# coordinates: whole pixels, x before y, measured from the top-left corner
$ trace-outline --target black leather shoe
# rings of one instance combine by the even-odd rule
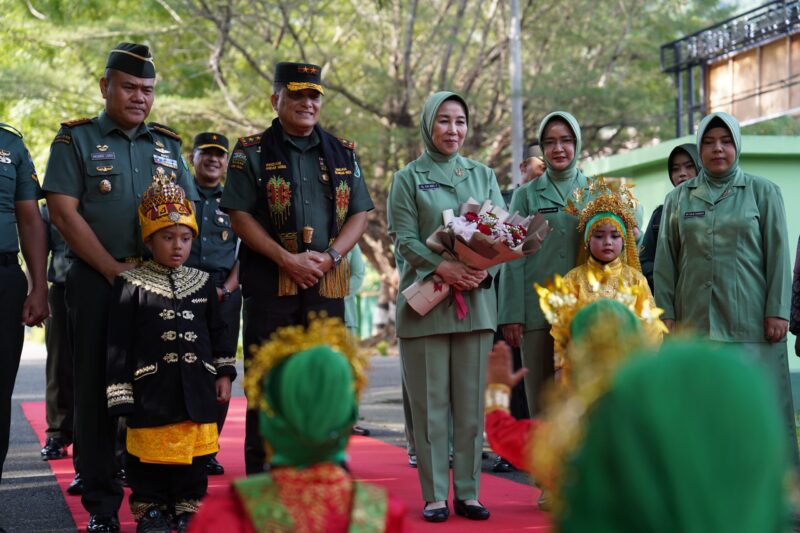
[[[68,453],[66,448],[69,444],[56,437],[48,437],[46,440],[45,445],[40,452],[42,459],[46,461],[54,459],[59,459],[67,457]]]
[[[490,516],[490,511],[481,505],[467,505],[464,500],[453,499],[454,506],[454,510],[456,514],[471,520],[487,520]]]
[[[447,520],[449,516],[449,509],[445,501],[445,507],[434,509],[427,509],[427,504],[423,509],[422,514],[425,521],[432,522],[443,522]]]
[[[112,514],[91,514],[86,529],[87,533],[112,533],[119,532],[120,530],[118,518]]]
[[[157,507],[150,507],[145,513],[142,518],[138,521],[136,531],[138,533],[171,533],[171,528],[164,513]]]
[[[492,467],[492,471],[498,473],[507,473],[512,472],[516,469],[509,461],[498,455]]]
[[[223,466],[217,461],[215,457],[211,457],[206,464],[206,469],[207,475],[223,475],[225,471]]]
[[[177,533],[184,533],[188,531],[189,525],[191,521],[194,517],[195,513],[186,512],[180,514],[177,518],[177,522],[176,527]]]
[[[76,473],[75,477],[69,485],[66,491],[69,495],[76,496],[83,494],[83,481],[81,477],[80,473]]]

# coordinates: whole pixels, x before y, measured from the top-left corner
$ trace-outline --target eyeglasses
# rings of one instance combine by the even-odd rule
[[[542,146],[546,149],[552,149],[558,146],[565,147],[570,146],[574,146],[575,142],[575,139],[571,137],[564,137],[559,139],[546,139],[542,141]]]

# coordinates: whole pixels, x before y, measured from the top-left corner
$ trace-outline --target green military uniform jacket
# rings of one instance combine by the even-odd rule
[[[500,274],[499,295],[499,324],[523,323],[525,331],[551,328],[541,310],[534,288],[534,283],[544,284],[556,274],[563,275],[576,266],[579,251],[582,247],[583,236],[577,231],[578,217],[565,213],[566,201],[562,198],[546,171],[542,176],[516,189],[513,195],[509,211],[525,216],[541,213],[548,221],[553,230],[544,241],[540,250],[534,255],[504,264]],[[578,171],[576,178],[576,187],[584,189],[584,194],[588,194],[587,178]]]
[[[786,217],[780,187],[764,178],[740,172],[732,180],[729,192],[722,195],[716,203],[711,200],[707,176],[703,174],[679,186],[668,194],[664,206],[657,250],[654,275],[656,304],[665,310],[662,318],[671,319],[715,340],[750,342],[764,342],[764,317],[780,317],[788,320],[791,294],[791,275]]]
[[[143,193],[159,167],[168,174],[175,173],[178,184],[184,188],[189,199],[197,199],[194,183],[181,153],[181,139],[175,133],[161,126],[140,124],[130,139],[103,111],[97,118],[77,120],[63,123],[52,144],[43,188],[46,192],[64,194],[80,200],[79,211],[106,250],[117,260],[132,256],[150,256],[142,241],[137,211]]]
[[[15,204],[19,201],[37,200],[42,196],[36,172],[32,160],[20,134],[16,130],[6,129],[5,125],[0,124],[0,253],[13,253],[19,251]]]
[[[329,177],[322,174],[319,161],[320,153],[320,139],[315,131],[306,139],[300,139],[284,134],[292,178],[297,200],[293,205],[297,229],[301,235],[303,226],[309,226],[314,228],[311,244],[304,248],[321,252],[325,251],[329,245],[331,222],[334,215],[331,205],[332,190]],[[265,194],[266,186],[260,172],[261,157],[260,152],[261,135],[238,139],[230,159],[225,187],[220,205],[223,209],[247,212],[266,228],[268,223],[268,207]],[[348,216],[374,208],[363,177],[354,175],[349,203]]]
[[[432,172],[438,164],[426,153],[395,174],[388,199],[388,215],[389,231],[395,242],[395,252],[403,259],[403,266],[400,270],[400,292],[413,283],[431,276],[443,258],[426,247],[425,240],[443,224],[442,213],[446,208],[458,213],[460,205],[472,198],[480,202],[488,198],[497,206],[505,206],[493,169],[458,154],[455,158],[455,168],[464,168],[462,176],[454,176],[452,183],[440,173]],[[401,293],[397,296],[397,336],[403,338],[497,329],[496,297],[494,289],[486,280],[478,289],[462,293],[470,311],[465,320],[457,320],[455,309],[447,300],[439,304],[423,317],[410,307]],[[489,273],[491,278],[499,268],[494,266]]]
[[[227,276],[236,261],[237,245],[238,240],[232,229],[229,215],[220,209],[220,203],[223,191],[222,184],[212,188],[205,188],[196,183],[199,199],[195,201],[195,214],[199,232],[197,238],[193,240],[190,256],[185,265],[208,272],[222,272]]]

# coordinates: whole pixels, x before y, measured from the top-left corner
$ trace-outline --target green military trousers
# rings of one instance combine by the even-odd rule
[[[423,497],[426,502],[447,501],[449,493],[449,455],[448,420],[452,415],[453,485],[455,499],[477,499],[479,495],[481,456],[483,440],[484,396],[486,363],[493,339],[492,330],[482,330],[477,332],[434,335],[416,338],[399,338],[403,372],[410,405],[419,476]]]
[[[777,343],[762,342],[758,343],[753,342],[735,343],[742,347],[762,365],[772,380],[780,412],[779,414],[787,432],[788,443],[787,448],[790,457],[790,461],[796,471],[800,472],[800,457],[798,453],[798,447],[796,431],[795,415],[788,362],[787,343],[785,339]]]
[[[525,330],[521,343],[523,367],[527,368],[528,372],[524,378],[525,389],[529,412],[531,419],[541,412],[541,397],[544,387],[551,382],[554,374],[554,342],[549,329]]]

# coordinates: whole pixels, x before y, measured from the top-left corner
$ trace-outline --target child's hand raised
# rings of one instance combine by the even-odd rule
[[[221,376],[216,379],[216,398],[218,403],[222,404],[226,403],[230,401],[231,393],[231,381],[230,376]]]
[[[528,369],[522,368],[515,372],[512,372],[512,366],[511,351],[508,345],[502,341],[498,341],[489,354],[488,358],[486,375],[487,379],[487,384],[496,383],[506,385],[512,388],[522,380]]]

